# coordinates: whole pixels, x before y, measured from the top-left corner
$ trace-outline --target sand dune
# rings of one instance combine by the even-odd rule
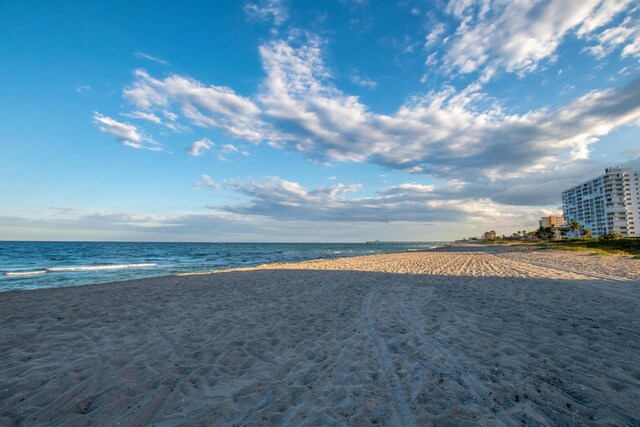
[[[110,284],[0,294],[0,425],[422,425],[640,425],[640,261],[626,257],[468,246],[421,253],[406,253],[266,266],[207,275],[175,276]]]

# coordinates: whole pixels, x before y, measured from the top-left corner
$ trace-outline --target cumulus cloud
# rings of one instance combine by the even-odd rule
[[[285,22],[288,17],[288,9],[285,4],[285,1],[281,0],[262,0],[257,2],[249,2],[245,4],[244,9],[245,13],[252,19],[264,21],[269,21],[278,26]]]
[[[463,199],[439,200],[434,192],[435,186],[408,183],[379,190],[374,197],[359,197],[349,194],[361,191],[361,184],[347,185],[340,183],[326,187],[310,190],[298,183],[275,177],[270,177],[262,182],[245,182],[231,181],[227,183],[228,187],[249,197],[250,201],[245,204],[222,206],[214,206],[219,210],[241,215],[265,216],[281,220],[298,220],[348,222],[433,222],[469,220],[484,223],[517,217],[525,217],[532,213],[522,209],[506,207],[486,199]]]
[[[150,112],[156,109],[165,110],[171,105],[176,104],[183,116],[190,121],[193,125],[205,128],[215,128],[223,130],[233,137],[240,138],[254,142],[269,138],[267,131],[267,126],[260,118],[260,108],[249,99],[236,94],[232,89],[220,86],[206,86],[195,80],[177,75],[171,75],[161,80],[152,78],[145,70],[136,70],[134,83],[124,89],[123,96],[137,107]]]
[[[607,24],[620,13],[629,7],[631,0],[584,0],[577,2],[562,0],[531,1],[527,0],[512,1],[492,0],[450,0],[446,11],[459,20],[459,24],[443,59],[446,69],[464,74],[478,71],[484,80],[488,80],[497,72],[502,69],[510,72],[527,73],[537,69],[541,61],[552,59],[560,43],[569,35],[573,34],[578,37],[587,37]]]
[[[424,47],[427,49],[434,47],[437,43],[441,41],[442,37],[446,31],[446,26],[441,23],[437,23],[434,27],[425,38],[425,42]]]
[[[93,118],[94,122],[102,132],[108,133],[116,137],[116,140],[127,146],[138,149],[144,149],[152,151],[161,151],[162,149],[158,143],[140,133],[136,127],[132,124],[119,122],[111,118],[95,112]]]
[[[204,155],[204,151],[210,150],[215,144],[208,139],[204,138],[194,142],[187,150],[190,155],[196,157]]]
[[[254,99],[244,97],[225,87],[207,85],[179,74],[156,80],[143,70],[136,71],[134,83],[124,89],[124,96],[142,112],[175,120],[177,116],[171,110],[178,111],[194,125],[223,130],[237,139],[256,143],[264,140],[273,146],[289,146],[318,161],[341,161],[368,162],[411,173],[426,174],[446,183],[445,190],[464,198],[463,189],[472,189],[482,196],[521,204],[526,201],[503,188],[503,182],[526,186],[516,181],[548,175],[557,168],[566,168],[589,157],[590,145],[617,127],[640,122],[640,80],[633,81],[624,87],[595,90],[552,109],[544,108],[512,114],[484,92],[478,82],[460,90],[449,87],[408,98],[394,113],[379,114],[372,111],[357,97],[346,94],[332,84],[331,75],[323,60],[323,40],[308,35],[303,41],[277,40],[262,45],[259,50],[266,76]],[[239,150],[229,143],[219,150],[218,158],[225,161],[224,154]],[[475,14],[486,20],[492,15],[490,11],[477,9]],[[452,8],[451,13],[465,15],[465,9]],[[548,200],[537,195],[529,201]],[[450,199],[440,187],[441,198]],[[136,131],[134,126],[120,131]],[[582,28],[589,18],[575,28]],[[122,140],[137,142],[131,137]]]
[[[621,48],[620,53],[620,57],[631,57],[640,58],[640,21],[630,16],[619,25],[606,29],[592,39],[597,43],[584,49],[596,57],[601,58],[610,54],[617,49]]]
[[[610,23],[616,16],[628,9],[633,4],[633,0],[607,0],[603,1],[599,1],[596,7],[592,9],[589,15],[578,29],[577,34],[580,37],[587,36]]]
[[[17,217],[0,216],[0,238],[13,239],[17,236],[53,239],[86,238],[106,240],[179,241],[350,241],[367,239],[412,240],[449,239],[453,236],[477,235],[488,229],[496,229],[500,233],[509,234],[524,227],[530,229],[536,227],[538,217],[552,212],[548,209],[527,209],[501,204],[484,198],[472,197],[440,200],[439,189],[432,185],[412,182],[380,189],[374,196],[364,197],[357,195],[361,188],[358,184],[338,184],[311,190],[298,183],[274,177],[259,182],[230,182],[229,187],[249,197],[249,203],[233,205],[210,206],[208,213],[194,212],[150,215],[133,212],[111,211],[91,211],[70,208],[39,210],[34,215]],[[211,188],[219,188],[219,184],[205,174],[197,185],[211,184]],[[581,179],[586,169],[572,172]],[[638,161],[627,166],[638,167]]]
[[[520,114],[508,114],[498,105],[482,109],[488,98],[477,83],[461,91],[449,87],[407,100],[395,113],[387,115],[372,113],[357,97],[347,95],[330,84],[321,56],[321,47],[318,41],[312,40],[298,49],[283,41],[272,42],[260,48],[267,76],[260,102],[276,128],[288,130],[289,136],[280,135],[296,148],[315,158],[375,163],[388,167],[450,179],[481,176],[493,179],[514,178],[587,157],[590,144],[616,127],[640,121],[640,79],[622,88],[594,91],[554,109],[539,109]]]

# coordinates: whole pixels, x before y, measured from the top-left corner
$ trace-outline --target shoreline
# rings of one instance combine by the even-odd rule
[[[0,293],[0,367],[0,424],[81,424],[172,425],[187,423],[257,425],[273,424],[424,425],[451,423],[461,425],[530,424],[633,424],[640,421],[640,411],[636,406],[640,392],[640,263],[623,257],[592,257],[584,254],[465,246],[422,252],[406,252],[269,265],[206,275],[170,276],[22,292]]]
[[[50,274],[70,273],[74,274],[79,273],[86,273],[131,270],[135,268],[146,267],[158,267],[158,261],[152,263],[144,262],[144,263],[97,265],[76,266],[42,267],[31,270],[5,271],[0,271],[0,276],[4,276],[4,281],[19,280],[23,280],[34,277],[37,278]],[[118,279],[119,278],[101,280],[83,283],[75,283],[71,282],[63,285],[49,286],[41,286],[36,288],[18,289],[8,289],[0,288],[0,294],[6,292],[46,289],[62,287],[101,285],[123,281],[140,280],[145,280],[159,277],[174,276],[211,274],[216,272],[225,271],[230,271],[239,268],[253,268],[265,265],[276,264],[307,262],[321,260],[340,259],[372,255],[376,254],[359,254],[355,255],[337,257],[325,256],[303,260],[295,261],[287,261],[267,263],[259,263],[243,267],[238,267],[224,268],[217,270],[198,271],[196,266],[193,271],[179,273],[167,274],[161,271],[156,275],[148,275],[139,277]],[[449,245],[446,245],[431,249],[408,250],[409,249],[382,252],[377,254],[388,254],[411,252],[421,252],[435,250]],[[311,243],[308,245],[316,245]]]
[[[50,287],[46,287],[31,289],[20,289],[0,291],[0,295],[16,292],[29,292],[84,287],[100,286],[144,282],[159,280],[163,281],[174,278],[197,276],[208,276],[226,273],[285,269],[297,266],[307,267],[307,265],[318,263],[322,265],[326,262],[336,262],[347,261],[360,258],[383,257],[388,255],[413,254],[439,252],[453,252],[457,249],[477,249],[481,252],[492,252],[496,249],[506,252],[542,252],[552,254],[572,253],[578,256],[591,256],[595,255],[609,257],[619,257],[623,259],[635,259],[633,255],[613,253],[595,253],[575,252],[563,249],[550,248],[550,249],[524,245],[508,245],[498,244],[486,245],[470,243],[456,243],[437,248],[424,250],[388,252],[377,254],[368,254],[334,258],[319,258],[290,262],[278,262],[252,265],[248,266],[216,270],[179,273],[111,281]]]

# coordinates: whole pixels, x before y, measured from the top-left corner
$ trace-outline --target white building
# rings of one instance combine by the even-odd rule
[[[591,231],[593,236],[601,236],[607,233],[616,232],[627,237],[640,237],[640,172],[632,169],[616,167],[606,168],[604,174],[567,190],[562,193],[563,216],[568,224],[575,220]]]

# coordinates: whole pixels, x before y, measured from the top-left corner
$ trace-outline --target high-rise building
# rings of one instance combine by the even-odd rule
[[[547,217],[541,217],[539,221],[540,228],[541,227],[554,227],[558,228],[564,225],[565,221],[563,216],[551,216]]]
[[[608,233],[615,232],[627,237],[640,237],[640,186],[639,182],[640,172],[628,168],[608,167],[604,174],[562,192],[562,201],[564,218],[568,224],[575,220],[591,231],[593,236],[601,236]]]
[[[483,236],[485,240],[492,240],[496,239],[497,236],[495,231],[491,230],[492,231],[485,232]]]

